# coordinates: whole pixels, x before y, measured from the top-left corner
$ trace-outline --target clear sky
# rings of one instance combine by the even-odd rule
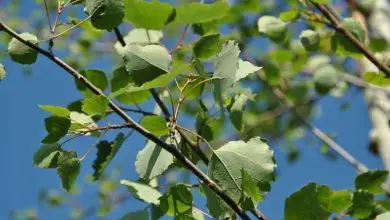
[[[37,63],[32,66],[32,75],[24,75],[21,65],[13,63],[7,59],[1,62],[6,66],[8,74],[4,81],[0,82],[0,136],[1,140],[0,167],[0,219],[7,219],[11,210],[31,207],[39,209],[42,219],[67,219],[67,210],[52,210],[38,205],[38,192],[42,189],[60,189],[60,182],[54,170],[42,170],[33,167],[32,158],[35,151],[39,148],[41,139],[46,135],[43,121],[47,114],[38,108],[37,104],[65,105],[81,97],[75,88],[72,77],[41,55]],[[302,141],[298,145],[302,153],[301,157],[296,164],[287,164],[286,155],[280,143],[269,143],[275,151],[278,175],[271,191],[260,206],[260,210],[271,219],[283,219],[284,199],[289,195],[311,181],[321,184],[326,184],[336,189],[352,187],[356,173],[354,169],[339,157],[335,160],[329,160],[321,154],[319,148]],[[353,89],[340,99],[326,97],[319,102],[318,107],[322,114],[311,122],[325,131],[337,134],[337,142],[370,168],[382,168],[380,161],[368,152],[368,133],[371,126],[368,118],[367,107],[360,92]],[[136,179],[133,162],[137,153],[144,145],[144,141],[140,136],[136,135],[124,145],[109,167],[109,171],[118,166],[122,168],[121,178]],[[96,203],[93,194],[96,187],[82,183],[85,176],[92,173],[91,164],[95,156],[95,151],[82,163],[82,170],[78,182],[84,190],[80,200],[85,204]],[[107,219],[115,219],[129,211],[142,207],[141,203],[131,200],[114,211]],[[81,153],[85,152],[92,142],[90,138],[82,138],[66,146],[70,149],[77,149]],[[340,112],[340,105],[347,101],[351,106],[346,112]],[[99,67],[111,72],[109,64],[102,61]]]

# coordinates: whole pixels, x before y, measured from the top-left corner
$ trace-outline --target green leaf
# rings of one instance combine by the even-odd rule
[[[160,192],[148,185],[142,184],[135,182],[126,180],[122,180],[119,182],[123,185],[127,186],[130,193],[136,198],[140,200],[150,204],[159,205],[160,203],[160,199],[162,195]]]
[[[122,145],[125,140],[125,137],[123,133],[119,133],[116,137],[114,141],[110,142],[106,141],[102,141],[98,143],[96,147],[97,149],[97,155],[95,161],[94,161],[92,166],[94,170],[93,176],[95,181],[99,179],[108,165],[116,154]]]
[[[313,2],[321,4],[326,4],[330,2],[330,0],[312,0]]]
[[[59,144],[51,144],[49,145],[43,145],[34,155],[33,162],[34,160],[34,166],[38,167],[39,168],[57,168],[57,163],[59,155],[62,150]]]
[[[314,77],[313,77],[315,85],[316,90],[319,94],[323,95],[327,93],[333,88],[336,86],[338,81],[339,75],[338,71],[332,66],[331,65],[327,65],[317,69],[314,73]]]
[[[5,78],[6,74],[6,72],[5,68],[1,62],[0,64],[0,81],[1,81]]]
[[[390,78],[387,77],[384,73],[380,72],[379,73],[375,72],[365,72],[363,75],[363,79],[367,82],[378,86],[385,87],[390,86]]]
[[[8,49],[8,53],[11,59],[15,62],[22,64],[27,64],[27,65],[35,63],[37,59],[38,55],[38,51],[35,50],[24,44],[17,39],[15,38],[11,38],[13,39],[9,42]],[[26,41],[27,41],[38,46],[38,40],[36,36],[32,34],[28,33],[23,33],[19,34],[19,36]]]
[[[206,184],[202,184],[202,188],[206,196],[207,200],[207,207],[211,215],[219,219],[225,219],[231,217],[231,216],[234,212],[233,211],[219,196],[214,193],[214,191],[209,188]]]
[[[250,174],[244,170],[242,170],[242,188],[244,196],[242,201],[243,205],[242,205],[244,210],[255,210],[257,206],[257,205],[263,198],[258,186],[257,185],[256,181],[254,181]]]
[[[125,16],[124,11],[124,5],[123,0],[86,0],[85,6],[85,10],[91,17],[91,22],[94,27],[98,29],[104,29],[111,30],[121,24],[124,17]]]
[[[176,216],[176,215],[188,212],[192,207],[193,197],[190,190],[187,185],[181,184],[177,184],[179,185],[171,186],[168,190],[160,199],[160,208],[166,215],[171,216]]]
[[[258,71],[263,68],[261,67],[256,66],[251,63],[247,61],[242,61],[244,60],[239,59],[238,64],[238,68],[235,79],[236,82],[248,76],[248,75]]]
[[[104,72],[100,70],[92,69],[87,69],[89,70],[84,70],[79,73],[84,76],[94,85],[98,88],[102,90],[102,91],[106,90],[106,89],[108,85],[108,81]],[[79,91],[80,91],[87,97],[95,95],[93,92],[88,89],[86,85],[79,80],[77,79],[75,79],[75,83]]]
[[[72,111],[69,116],[70,119],[72,123],[71,124],[70,131],[76,131],[74,132],[80,131],[84,131],[90,129],[96,128],[98,127],[97,125],[90,116],[87,115],[82,113]]]
[[[177,15],[177,20],[181,22],[186,24],[203,23],[223,18],[229,11],[229,6],[226,2],[221,1],[211,4],[205,4],[194,2],[178,6],[176,11]]]
[[[161,116],[145,116],[141,121],[141,126],[143,127],[150,132],[157,136],[161,136],[165,135],[169,133],[169,129],[168,129],[166,120]]]
[[[171,61],[171,57],[168,51],[163,47],[159,45],[148,45],[144,46],[136,45],[127,45],[124,51],[123,59],[126,67],[127,71],[129,71],[133,78],[135,83],[139,86],[147,82],[151,81],[161,75],[166,73],[170,71]]]
[[[200,60],[206,60],[211,57],[217,54],[221,49],[220,39],[220,35],[218,34],[213,34],[211,35],[205,35],[200,38],[195,44],[193,49],[194,51],[195,56]]]
[[[355,183],[356,189],[360,189],[364,190],[373,194],[379,194],[384,193],[384,192],[381,186],[386,180],[388,177],[388,171],[382,170],[372,170],[374,171],[369,171],[365,173],[360,174],[355,180]]]
[[[55,116],[61,117],[65,117],[65,118],[69,116],[70,112],[67,108],[59,106],[45,105],[38,105],[39,107],[40,108],[45,111],[50,113]]]
[[[67,152],[64,151],[60,153],[58,160],[58,164],[57,173],[58,175],[61,179],[63,188],[68,191],[70,191],[71,190],[73,185],[76,180],[78,175],[79,175],[81,162],[79,158],[77,158],[77,155],[75,151]]]
[[[254,137],[247,142],[241,141],[231,141],[214,151],[208,166],[208,175],[217,182],[219,183],[222,188],[226,189],[226,193],[235,201],[237,202],[241,199],[242,185],[242,170],[245,170],[257,184],[261,184],[260,191],[264,194],[270,190],[270,186],[274,178],[274,173],[276,165],[273,156],[273,151],[258,137]]]
[[[386,220],[390,219],[390,212],[387,212],[383,213],[379,215],[376,216],[375,220]]]
[[[130,212],[120,218],[120,220],[148,220],[149,218],[149,212],[146,210],[138,210],[140,211]]]
[[[70,119],[56,116],[51,116],[45,119],[45,127],[48,133],[48,134],[42,141],[42,143],[49,144],[55,143],[56,142],[66,135],[71,125]]]
[[[243,117],[243,110],[246,103],[248,99],[248,97],[243,94],[238,94],[240,95],[236,95],[232,105],[230,109],[229,108],[230,114],[230,118],[234,126],[238,131],[242,132],[244,128]]]
[[[301,42],[304,47],[306,51],[315,51],[319,48],[320,44],[320,38],[319,34],[315,31],[311,30],[305,30],[303,31],[302,31],[299,37]]]
[[[299,191],[295,192],[286,199],[285,204],[285,208],[284,219],[289,220],[303,220],[322,219],[326,219],[329,217],[329,213],[321,207],[320,202],[317,196],[317,185],[314,183],[309,183],[309,184],[300,189]]]
[[[352,204],[352,191],[350,190],[346,190],[334,191],[330,188],[329,187],[324,185],[321,185],[317,187],[317,193],[318,199],[322,208],[327,211],[329,212],[336,213],[340,213],[347,210]]]
[[[109,100],[104,96],[98,95],[100,96],[96,95],[88,98],[83,101],[82,110],[84,112],[91,116],[99,115],[102,116],[106,114],[109,104]]]
[[[150,180],[160,175],[167,170],[169,166],[173,164],[175,158],[170,153],[158,146],[153,142],[149,141],[146,145],[137,155],[135,163],[136,170],[140,177],[146,180]]]
[[[223,123],[221,119],[206,117],[201,114],[197,116],[196,123],[196,132],[208,141],[215,140],[213,139],[217,138],[220,132],[219,132],[221,128],[223,125]]]
[[[291,22],[296,20],[300,18],[300,11],[296,9],[290,9],[292,10],[285,11],[279,14],[279,18],[284,21],[287,22]]]
[[[136,0],[125,0],[125,20],[133,24],[137,28],[153,29],[157,30],[161,29],[171,20],[171,16],[175,14],[174,8],[169,4],[157,1],[148,2]]]
[[[128,92],[124,90],[122,90],[121,89],[135,86],[134,80],[132,76],[126,69],[124,66],[122,66],[114,71],[113,73],[113,77],[111,81],[111,88],[114,93],[120,90],[122,91],[121,94],[115,97],[118,101],[124,104],[130,105],[135,104],[140,104],[144,102],[150,98],[151,94],[148,90],[141,91],[135,92]]]
[[[147,45],[150,44],[158,44],[163,36],[163,32],[161,31],[142,29],[133,28],[126,36],[123,37],[123,38],[126,44],[126,45],[131,44]],[[118,41],[115,45],[115,49],[116,49],[118,53],[122,55],[125,50],[123,46]]]
[[[366,218],[370,216],[374,208],[374,197],[371,193],[363,191],[355,191],[353,195],[353,204],[348,214],[355,218]]]
[[[331,40],[331,42],[332,50],[341,55],[349,56],[355,58],[360,58],[363,56],[362,54],[356,46],[347,38],[342,34],[336,31]],[[362,43],[364,43],[365,39],[365,31],[358,21],[352,18],[345,18],[341,23],[343,27],[347,30],[352,33],[352,34],[356,39]]]
[[[221,93],[222,93],[232,86],[236,79],[236,75],[238,67],[238,59],[240,52],[240,48],[239,50],[238,46],[235,41],[228,41],[227,43],[223,45],[221,52],[218,55],[217,60],[214,65],[214,69],[215,69],[213,77],[219,78]]]
[[[162,87],[168,85],[168,83],[174,79],[181,73],[190,69],[190,65],[188,64],[183,64],[171,72],[166,74],[163,74],[151,81],[146,83],[141,86],[136,86],[135,87],[133,83],[130,83],[125,87],[111,94],[110,97],[116,97],[126,93],[130,94],[131,93],[148,90],[154,88]]]
[[[257,22],[258,28],[258,30],[260,33],[265,35],[276,42],[280,42],[284,41],[287,35],[287,23],[286,23],[280,19],[272,16],[265,15],[265,16],[260,17]]]

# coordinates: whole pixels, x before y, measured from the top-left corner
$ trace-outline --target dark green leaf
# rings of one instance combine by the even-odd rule
[[[48,134],[42,141],[42,143],[49,144],[55,143],[56,142],[66,135],[71,125],[70,119],[56,116],[51,116],[45,119],[45,127],[48,132]]]
[[[363,173],[356,177],[355,182],[356,189],[360,189],[364,190],[373,194],[379,194],[384,192],[381,186],[386,180],[388,177],[388,171],[382,170],[375,170],[373,171],[369,171],[365,173]]]
[[[211,57],[217,54],[221,49],[220,39],[220,35],[218,34],[213,34],[211,35],[206,35],[202,36],[200,40],[196,42],[193,49],[194,49],[194,53],[196,57],[200,60],[206,60]]]
[[[174,8],[169,4],[157,1],[148,2],[136,0],[125,0],[125,20],[131,23],[138,28],[153,29],[158,30],[163,28],[170,19],[170,17],[174,12]]]
[[[91,16],[91,22],[94,27],[98,29],[104,29],[111,30],[116,27],[120,25],[124,17],[124,5],[123,0],[86,0],[85,7],[86,12]]]
[[[23,64],[32,64],[36,62],[38,55],[38,51],[35,50],[24,44],[17,39],[13,37],[8,46],[8,53],[12,60],[18,63]],[[36,36],[32,34],[28,33],[23,33],[19,34],[19,36],[26,41],[27,41],[38,46],[38,40]]]
[[[196,2],[185,4],[177,7],[177,20],[181,22],[186,24],[203,23],[223,18],[229,11],[229,6],[226,2],[220,1],[212,4],[204,4]]]
[[[86,70],[84,70],[80,72],[81,74],[87,78],[90,82],[103,91],[107,88],[108,84],[108,81],[104,72],[100,70],[90,69]],[[81,82],[80,80],[76,79],[75,78],[75,83],[78,89],[79,90],[87,97],[95,95],[92,91],[89,90],[86,85]]]
[[[58,159],[61,149],[59,144],[51,144],[49,145],[43,145],[34,155],[33,162],[34,160],[34,166],[38,167],[39,168],[57,168],[57,163]]]
[[[185,213],[190,210],[191,210],[192,206],[193,198],[191,192],[187,186],[183,184],[178,184],[178,185],[170,187],[166,193],[160,198],[160,208],[166,215],[173,216],[180,214]]]
[[[135,86],[134,83],[130,83],[126,86],[111,94],[110,97],[116,97],[121,95],[124,94],[128,95],[128,94],[132,93],[133,97],[135,92],[143,91],[148,90],[154,88],[162,87],[168,85],[168,83],[174,79],[181,73],[190,69],[190,65],[188,64],[183,64],[171,72],[169,73],[163,74],[159,76],[153,80],[144,84],[141,86]]]
[[[135,86],[134,80],[131,74],[127,71],[125,67],[124,66],[119,68],[114,71],[112,81],[111,79],[111,84],[112,92],[115,92],[123,88],[128,87]],[[133,104],[139,104],[144,102],[150,98],[151,94],[148,90],[144,90],[144,91],[133,92],[129,92],[125,91],[120,95],[119,95],[115,98],[121,103],[130,105]]]
[[[120,218],[120,220],[148,220],[149,218],[149,212],[146,210],[141,210],[137,211],[128,213]]]
[[[99,95],[100,96],[95,95],[97,96],[92,96],[88,98],[83,101],[82,111],[86,113],[91,116],[99,115],[102,116],[106,114],[108,108],[109,102],[109,101],[106,97]]]
[[[284,219],[289,220],[303,220],[322,219],[326,219],[329,217],[329,213],[321,207],[320,202],[317,196],[317,185],[314,183],[310,183],[288,197],[285,202],[285,208]]]
[[[79,175],[81,162],[79,158],[77,158],[77,155],[75,151],[67,152],[64,151],[60,153],[58,160],[58,164],[57,173],[58,175],[61,179],[63,188],[69,192],[72,188],[76,180],[78,175]]]
[[[214,191],[209,188],[206,184],[202,184],[202,188],[206,196],[207,200],[207,207],[211,215],[219,219],[224,219],[228,218],[234,213],[232,209],[217,195],[216,195]]]
[[[366,218],[370,216],[374,208],[374,199],[373,194],[363,191],[355,191],[353,195],[353,204],[348,214],[356,218]]]
[[[124,134],[123,133],[119,133],[115,139],[114,141],[110,142],[106,141],[102,141],[98,143],[96,147],[97,149],[97,156],[92,166],[94,170],[94,175],[93,173],[94,180],[98,180],[103,173],[105,169],[116,154],[119,149],[122,145],[125,140]]]
[[[359,49],[357,49],[355,45],[347,38],[341,33],[337,32],[336,31],[331,40],[332,50],[339,54],[347,56],[350,56],[354,58],[358,58],[362,57],[362,54]],[[365,39],[365,31],[358,21],[352,18],[345,18],[341,23],[344,28],[353,34],[354,37],[362,43],[364,43]]]

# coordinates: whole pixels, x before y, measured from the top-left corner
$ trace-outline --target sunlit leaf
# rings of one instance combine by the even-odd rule
[[[149,180],[154,178],[160,175],[165,171],[166,171],[169,166],[173,164],[174,160],[173,155],[168,152],[155,144],[155,143],[149,141],[144,148],[137,155],[135,163],[136,170],[140,177],[144,179]]]
[[[253,180],[258,186],[260,190],[264,194],[270,190],[270,186],[274,178],[274,172],[276,165],[273,156],[273,151],[258,137],[254,137],[247,142],[241,141],[231,141],[214,151],[208,166],[208,175],[220,184],[220,186],[226,189],[226,193],[235,201],[237,202],[241,199],[242,183],[242,170],[244,170],[251,176]]]
[[[34,166],[38,167],[39,168],[57,168],[57,163],[58,159],[61,149],[59,144],[51,144],[49,145],[44,145],[40,148],[38,150],[34,155]]]
[[[177,20],[183,23],[189,24],[209,22],[213,20],[221,19],[226,15],[229,10],[229,5],[223,1],[219,1],[212,4],[205,4],[194,2],[178,6],[177,9]]]
[[[160,200],[159,200],[162,195],[160,192],[148,185],[142,184],[139,183],[126,180],[121,180],[121,184],[127,186],[130,193],[136,198],[147,203],[152,203],[150,204],[158,205],[160,204]]]
[[[50,113],[55,116],[64,117],[68,117],[70,113],[70,112],[67,108],[59,106],[45,105],[38,105],[41,109]]]
[[[157,1],[148,2],[144,1],[134,0],[125,0],[125,20],[133,24],[135,27],[139,28],[152,29],[157,30],[161,29],[170,21],[170,17],[174,14],[174,8],[169,4]]]
[[[99,115],[101,116],[106,114],[107,108],[108,110],[109,101],[106,97],[99,95],[101,96],[92,96],[84,100],[83,103],[82,110],[90,116]]]

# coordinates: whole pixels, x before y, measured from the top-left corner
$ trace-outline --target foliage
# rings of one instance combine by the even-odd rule
[[[361,78],[348,74],[359,69],[354,64],[368,51],[387,51],[388,43],[369,32],[353,17],[346,17],[336,24],[317,6],[332,2],[327,0],[297,1],[274,2],[249,0],[243,1],[199,1],[85,0],[86,1],[36,1],[37,5],[46,3],[47,13],[40,13],[30,21],[17,13],[17,1],[7,4],[8,16],[26,20],[28,25],[17,23],[24,32],[16,35],[5,26],[14,20],[7,17],[0,27],[5,36],[0,43],[8,51],[0,54],[0,82],[13,76],[5,71],[10,62],[31,66],[37,61],[38,55],[47,57],[74,78],[75,86],[81,98],[62,106],[38,105],[41,109],[50,115],[43,120],[47,134],[33,157],[33,166],[44,169],[56,169],[64,192],[43,194],[41,199],[54,207],[71,203],[68,195],[77,194],[80,170],[92,166],[90,181],[98,186],[99,206],[92,215],[103,217],[109,215],[115,206],[129,198],[135,198],[143,205],[144,209],[130,210],[120,219],[158,219],[164,215],[180,219],[203,219],[207,215],[217,219],[247,219],[249,211],[259,219],[263,219],[259,206],[275,182],[277,162],[274,157],[275,142],[281,143],[289,161],[296,162],[300,154],[299,141],[312,138],[305,133],[308,128],[324,143],[318,144],[309,139],[308,145],[318,145],[325,156],[335,158],[335,151],[346,160],[351,158],[342,154],[330,136],[320,132],[310,124],[318,100],[326,96],[341,97],[352,87],[381,89],[389,85],[388,72],[365,72]],[[369,170],[355,177],[355,188],[334,190],[330,186],[310,183],[290,195],[285,201],[284,219],[326,219],[335,214],[361,219],[386,219],[390,209],[389,200],[377,196],[389,192],[385,182],[388,177],[388,171]],[[125,180],[114,175],[110,167],[122,147],[133,147],[133,131],[145,139],[145,146],[137,153],[134,164],[138,179]],[[67,150],[73,139],[87,136],[96,142],[81,157],[78,149]],[[73,207],[71,217],[82,220],[89,213],[79,207]],[[26,217],[34,218],[36,213],[29,210],[18,213]],[[94,150],[96,155],[92,165],[85,160]],[[96,68],[100,62],[108,61],[106,68]],[[128,188],[124,195],[116,195],[123,187]],[[205,207],[199,204],[198,197],[205,198]],[[360,43],[366,48],[360,49],[356,43]],[[359,163],[355,168],[362,173]],[[78,13],[83,8],[86,15]]]

